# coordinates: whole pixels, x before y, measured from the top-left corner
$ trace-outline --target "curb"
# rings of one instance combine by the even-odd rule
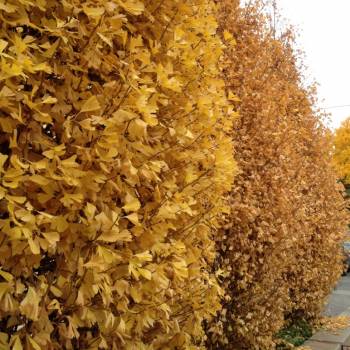
[[[347,350],[345,347],[345,349],[341,346],[349,346],[349,350],[350,350],[350,326],[346,328],[341,330],[336,333],[330,331],[322,330],[316,333],[307,341],[302,345],[308,347],[313,350],[343,350],[341,349]],[[350,307],[340,314],[340,316],[350,316]]]

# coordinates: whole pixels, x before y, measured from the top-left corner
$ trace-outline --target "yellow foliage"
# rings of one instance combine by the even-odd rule
[[[222,211],[226,210],[223,194],[230,189],[235,168],[231,139],[232,107],[226,98],[219,65],[223,44],[216,35],[215,5],[208,0],[160,1],[118,0],[35,0],[0,1],[0,112],[0,225],[2,236],[0,243],[0,313],[1,347],[16,349],[194,349],[201,347],[203,338],[202,321],[211,317],[220,306],[219,299],[222,292],[209,267],[215,255],[212,239]]]

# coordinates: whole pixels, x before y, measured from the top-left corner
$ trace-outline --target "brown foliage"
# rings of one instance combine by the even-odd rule
[[[237,0],[222,0],[221,4],[220,23],[224,38],[229,31],[236,40],[236,45],[229,45],[225,55],[228,66],[224,74],[228,90],[233,92],[242,100],[237,103],[241,118],[235,123],[235,143],[236,157],[241,173],[236,177],[230,200],[231,213],[227,220],[227,228],[217,242],[221,253],[221,268],[228,271],[224,281],[228,296],[223,311],[208,332],[211,336],[210,347],[221,349],[270,349],[274,347],[273,336],[283,325],[286,317],[315,317],[321,309],[327,295],[342,271],[341,255],[339,247],[345,228],[345,220],[342,197],[336,184],[336,179],[330,166],[330,146],[328,134],[319,115],[313,111],[314,90],[302,88],[301,74],[296,64],[296,55],[293,50],[293,33],[290,29],[277,38],[261,8],[263,4],[259,1],[241,9]]]

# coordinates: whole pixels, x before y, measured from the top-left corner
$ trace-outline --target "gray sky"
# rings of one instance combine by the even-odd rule
[[[320,107],[329,107],[341,105],[350,105],[350,0],[334,0],[330,1],[322,0],[276,0],[277,4],[283,15],[290,23],[295,25],[299,30],[298,44],[305,51],[306,57],[305,62],[309,69],[309,75],[320,84],[319,89],[319,98],[325,100],[320,102]],[[339,126],[342,120],[350,115],[350,106],[347,107],[326,109],[331,113],[331,128],[333,129]]]

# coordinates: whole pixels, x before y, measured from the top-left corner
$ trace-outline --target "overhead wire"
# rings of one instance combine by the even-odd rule
[[[322,109],[332,109],[337,108],[350,107],[350,104],[346,104],[348,105],[338,105],[326,107],[319,107]]]

